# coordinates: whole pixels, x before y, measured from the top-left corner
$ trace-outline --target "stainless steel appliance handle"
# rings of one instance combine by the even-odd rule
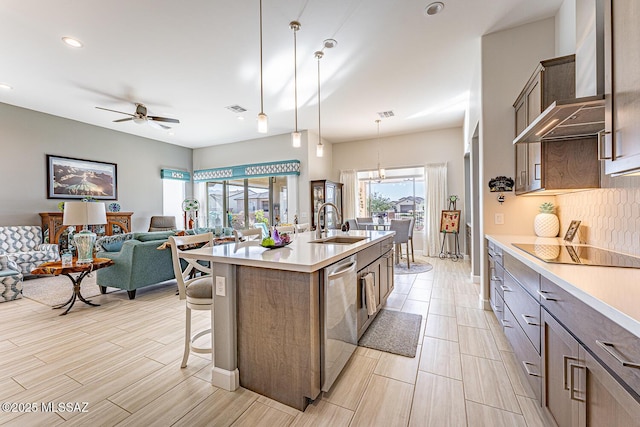
[[[608,353],[613,357],[624,367],[640,368],[640,363],[633,362],[626,360],[622,354],[616,349],[613,343],[606,342],[598,340],[595,342]]]
[[[350,272],[350,270],[351,270],[355,269],[356,263],[357,265],[356,261],[353,261],[343,267],[339,270],[329,275],[328,278],[329,280],[337,279],[344,276]]]

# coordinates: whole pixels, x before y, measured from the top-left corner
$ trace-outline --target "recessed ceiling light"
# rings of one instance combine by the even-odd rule
[[[83,43],[78,40],[74,38],[65,36],[66,37],[62,37],[62,41],[69,46],[76,48],[81,48],[83,47]]]
[[[169,130],[168,135],[173,136],[176,134],[174,133],[176,132],[170,131]]]
[[[9,90],[10,90],[13,88],[9,85],[4,83],[0,83],[0,89]]]
[[[241,121],[245,120],[245,117],[243,116],[237,116],[237,119]]]
[[[435,15],[441,12],[444,8],[444,4],[441,2],[433,2],[428,5],[425,9],[425,13],[428,15]]]

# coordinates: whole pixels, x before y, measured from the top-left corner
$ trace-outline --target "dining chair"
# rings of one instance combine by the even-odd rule
[[[309,230],[309,223],[300,223],[296,225],[297,232],[300,233],[305,232]]]
[[[214,332],[213,325],[214,317],[213,280],[211,264],[207,262],[198,261],[194,259],[184,258],[184,254],[190,250],[181,248],[208,247],[213,247],[213,233],[209,232],[203,234],[179,236],[170,236],[169,240],[172,253],[172,261],[175,275],[178,285],[178,291],[179,299],[186,299],[185,345],[181,368],[186,367],[190,352],[199,353],[210,353],[213,361],[214,356],[213,348],[214,340]],[[192,334],[191,327],[191,310],[205,310],[210,312],[210,328]],[[208,334],[210,335],[211,343],[210,347],[201,347],[195,342]]]
[[[248,228],[250,229],[234,230],[235,243],[237,243],[249,241],[254,242],[260,243],[263,237],[263,232],[261,228]]]
[[[413,239],[413,235],[415,223],[415,217],[412,216],[410,220],[411,222],[409,229],[409,243],[411,247],[411,254],[412,262],[416,263],[415,262],[414,253]]]
[[[297,231],[295,225],[287,225],[285,226],[281,225],[279,226],[275,226],[279,234],[285,233],[290,234],[295,234]]]
[[[402,243],[406,244],[407,252],[407,268],[410,268],[409,247],[409,233],[411,222],[411,220],[391,220],[389,230],[391,231],[395,231],[394,240],[395,252],[397,257],[396,262],[398,264],[402,256]]]
[[[349,226],[349,230],[358,230],[359,228],[358,224],[356,219],[349,219],[345,222],[347,222]]]
[[[366,230],[368,229],[366,225],[362,225],[365,223],[369,223],[369,224],[373,223],[373,218],[371,217],[359,217],[361,218],[356,218],[356,222],[358,225],[358,229],[362,230]]]

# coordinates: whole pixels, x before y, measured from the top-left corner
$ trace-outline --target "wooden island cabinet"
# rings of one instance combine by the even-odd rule
[[[63,226],[63,212],[45,212],[40,214],[43,233],[48,236],[49,243],[62,245],[62,248],[66,248],[66,234],[67,226]],[[106,235],[109,236],[116,234],[127,233],[131,232],[132,227],[131,218],[134,212],[107,212],[107,225],[89,226],[99,237]],[[81,230],[82,226],[77,226],[76,229]]]

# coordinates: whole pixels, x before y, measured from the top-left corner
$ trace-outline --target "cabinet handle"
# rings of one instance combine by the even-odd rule
[[[501,321],[503,327],[506,328],[510,328],[512,327],[507,324],[508,322],[508,321],[504,319],[500,320],[500,323]]]
[[[567,368],[566,370],[568,360],[574,361],[578,361],[579,360],[571,356],[563,355],[563,384],[564,390],[570,390],[570,387],[567,380],[568,379],[567,374]]]
[[[534,316],[523,314],[521,315],[526,324],[532,326],[540,326],[540,324],[538,323],[532,322],[528,320],[529,318],[536,319],[536,317]]]
[[[608,342],[604,342],[596,339],[596,343],[608,353],[612,356],[624,367],[640,368],[640,363],[632,362],[625,360],[624,356],[615,348],[614,344]]]
[[[544,294],[549,293],[548,291],[544,291],[538,290],[537,292],[539,296],[545,300],[546,301],[558,301],[558,300],[554,298],[548,297]]]
[[[535,163],[534,166],[534,180],[541,180],[540,173],[539,173],[541,170],[541,163]]]
[[[512,290],[508,287],[504,285],[500,285],[500,289],[504,292],[512,292]]]
[[[572,364],[568,365],[570,366],[570,398],[573,400],[580,402],[584,402],[587,400],[583,397],[578,397],[577,392],[583,393],[581,392],[576,390],[574,386],[575,382],[575,377],[574,375],[575,369],[586,369],[586,367],[582,365],[572,363]]]
[[[597,139],[598,145],[598,160],[611,160],[613,156],[606,156],[604,153],[604,144],[605,146],[604,138],[607,134],[608,135],[612,133],[609,131],[603,130],[597,133],[598,137]]]
[[[527,375],[536,377],[540,377],[543,376],[539,374],[531,371],[529,370],[529,366],[537,366],[534,364],[529,362],[523,361],[522,362],[523,365]]]

